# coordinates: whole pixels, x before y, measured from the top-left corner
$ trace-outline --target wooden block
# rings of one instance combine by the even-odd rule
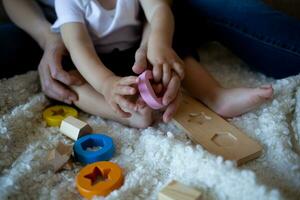
[[[202,145],[209,152],[214,154],[223,156],[225,160],[233,160],[237,162],[237,165],[241,165],[248,161],[256,158],[260,156],[262,152],[262,148],[257,142],[250,138],[235,127],[222,118],[199,102],[188,95],[184,94],[182,103],[179,108],[174,118],[174,122],[181,128],[186,131],[190,139],[194,142]]]
[[[69,116],[62,121],[60,128],[60,132],[61,132],[70,138],[76,141],[78,138],[88,133],[92,133],[92,129],[87,123],[80,120],[74,117],[70,116]]]
[[[195,189],[188,187],[187,186],[175,181],[170,182],[166,187],[162,189],[158,195],[158,200],[200,200],[201,198],[201,192]]]
[[[73,159],[71,158],[67,161],[68,162],[64,164],[62,168],[62,169],[67,170],[72,170],[74,167],[73,163]]]
[[[72,145],[66,145],[60,142],[59,142],[56,148],[50,151],[47,157],[48,164],[49,164],[54,171],[55,172],[56,172],[63,168],[65,164],[69,162],[73,149],[72,150]]]

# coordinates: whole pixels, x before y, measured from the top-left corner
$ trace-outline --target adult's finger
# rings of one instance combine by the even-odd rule
[[[53,81],[51,84],[45,87],[44,91],[46,95],[54,99],[65,102],[65,103],[70,104],[78,99],[78,98],[75,92],[70,89],[69,89],[58,82],[57,81]]]
[[[165,63],[164,65],[163,63],[163,70],[162,81],[164,86],[166,87],[168,84],[171,78],[171,66],[169,64]]]
[[[75,92],[70,89],[66,87],[62,84],[61,83],[56,81],[51,77],[50,72],[48,66],[41,62],[41,63],[38,69],[40,77],[42,88],[44,93],[48,96],[56,100],[62,101],[67,103],[70,104],[71,104],[72,101],[76,101],[78,98]]]
[[[182,63],[174,62],[173,64],[173,68],[174,70],[180,78],[182,81],[184,78],[185,73],[184,68],[184,64]]]
[[[163,97],[163,104],[166,105],[167,105],[174,100],[177,94],[181,84],[180,80],[178,76],[174,74],[171,79],[168,85],[165,93]]]
[[[161,82],[162,76],[162,67],[164,67],[160,64],[156,64],[154,65],[153,66],[153,77],[155,82]]]
[[[71,74],[64,70],[62,65],[61,63],[62,59],[62,55],[58,55],[54,56],[47,59],[50,59],[49,64],[50,73],[52,77],[53,78],[65,84],[66,85],[79,85],[83,84],[82,80],[78,78],[78,77]]]
[[[163,121],[166,123],[170,121],[176,113],[181,101],[181,92],[178,92],[177,96],[176,97],[169,105],[166,109],[163,115]]]
[[[163,89],[163,85],[160,83],[156,84],[152,84],[152,87],[155,93],[156,94],[157,94],[161,93]]]

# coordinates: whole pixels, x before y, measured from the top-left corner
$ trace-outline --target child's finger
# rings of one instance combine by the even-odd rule
[[[143,108],[147,106],[145,105],[147,105],[141,97],[139,97],[136,102],[138,109],[142,109]]]
[[[184,65],[182,63],[174,62],[173,64],[173,68],[176,73],[177,73],[181,80],[183,80],[185,72],[184,71]]]
[[[132,68],[132,69],[135,73],[140,74],[146,70],[147,68],[148,62],[147,64],[146,50],[141,48],[139,48],[136,53],[135,56],[135,62]]]
[[[162,78],[162,65],[160,64],[155,64],[153,67],[153,77],[155,82],[160,82]]]
[[[132,87],[128,86],[119,85],[118,87],[117,85],[115,92],[120,95],[134,95],[136,93],[136,89]]]
[[[122,78],[119,82],[119,84],[124,85],[129,85],[136,84],[137,80],[138,77],[134,76],[130,76]]]
[[[163,74],[162,81],[164,86],[167,86],[171,78],[171,66],[169,64],[165,63],[164,65],[163,63]]]
[[[180,84],[181,82],[178,76],[177,75],[173,75],[167,87],[167,89],[163,97],[163,104],[166,105],[167,105],[174,100],[177,95],[178,91],[180,88]]]
[[[136,105],[133,103],[127,100],[122,96],[118,95],[116,98],[116,100],[121,107],[124,108],[131,110],[136,110]]]
[[[158,94],[163,90],[163,85],[159,83],[160,84],[153,84],[152,87],[155,93]]]

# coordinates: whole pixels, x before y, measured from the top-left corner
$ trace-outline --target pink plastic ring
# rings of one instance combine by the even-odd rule
[[[138,88],[142,98],[146,103],[148,106],[154,109],[160,109],[165,106],[162,103],[162,99],[161,97],[157,97],[153,89],[149,80],[154,78],[153,77],[152,72],[149,70],[147,70],[140,75],[139,74]]]

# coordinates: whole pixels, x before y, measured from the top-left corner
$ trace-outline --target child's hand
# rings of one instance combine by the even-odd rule
[[[137,83],[137,77],[133,76],[126,77],[110,76],[112,77],[108,77],[105,81],[105,86],[103,94],[106,100],[111,106],[113,110],[121,116],[124,117],[129,117],[132,115],[128,112],[125,112],[124,109],[127,110],[136,110],[136,106],[134,103],[130,102],[128,98],[124,97],[126,96],[135,95],[137,91],[135,87],[131,86]]]
[[[137,74],[141,74],[142,73],[146,70],[148,66],[147,55],[147,47],[145,46],[140,46],[137,50],[135,54],[135,62],[132,68],[133,72]]]
[[[147,57],[150,63],[152,64],[153,68],[153,72],[154,80],[157,82],[162,82],[164,86],[168,85],[171,79],[172,75],[172,71],[176,72],[180,79],[181,81],[184,77],[184,67],[183,62],[171,47],[166,46],[168,45],[155,44],[151,42],[150,41],[148,48]]]

